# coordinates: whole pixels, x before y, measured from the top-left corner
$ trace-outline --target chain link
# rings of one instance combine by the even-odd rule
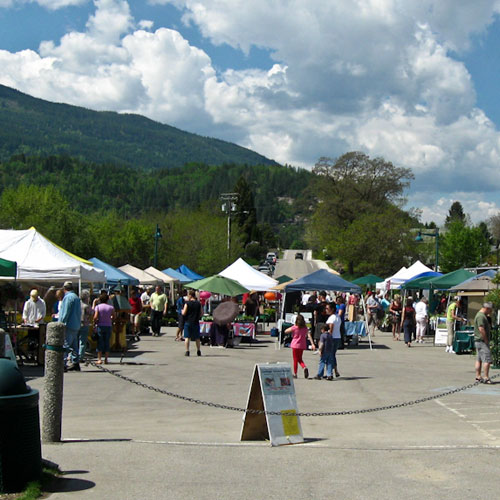
[[[136,380],[104,367],[91,360],[88,363],[104,372],[108,373],[118,378],[151,391],[192,403],[215,408],[251,414],[282,415],[281,411],[270,411],[255,409],[250,409],[206,401],[171,392]],[[438,394],[400,403],[372,408],[351,410],[346,410],[319,412],[297,412],[296,415],[302,417],[313,417],[334,416],[353,415],[371,413],[405,407],[411,406],[437,399],[461,392],[479,385],[481,381],[479,381],[454,389],[442,392]],[[490,378],[493,379],[500,377],[500,373]]]

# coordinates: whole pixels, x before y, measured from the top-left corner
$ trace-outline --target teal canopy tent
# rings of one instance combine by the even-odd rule
[[[463,269],[459,269],[444,275],[432,281],[432,288],[440,290],[446,290],[459,284],[463,282],[468,279],[476,276],[476,274],[470,271]]]
[[[17,263],[12,261],[0,258],[0,277],[9,277],[16,278],[17,274]]]
[[[352,283],[359,285],[370,285],[382,282],[384,281],[384,279],[372,274],[368,274],[368,275],[352,280]]]

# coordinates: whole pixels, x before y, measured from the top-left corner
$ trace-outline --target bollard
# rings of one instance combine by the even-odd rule
[[[4,330],[0,328],[0,358],[4,358],[5,356],[5,336],[6,334]]]
[[[57,442],[61,441],[62,420],[63,392],[64,362],[64,350],[63,346],[65,335],[65,325],[58,322],[52,322],[47,325],[47,333],[45,359],[45,378],[43,400],[42,442]]]

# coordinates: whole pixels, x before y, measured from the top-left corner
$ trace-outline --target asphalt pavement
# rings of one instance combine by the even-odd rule
[[[301,277],[323,268],[328,268],[328,265],[324,261],[312,259],[312,250],[285,250],[284,252],[283,259],[278,259],[273,276],[274,277],[278,277],[284,275],[286,275],[294,279]],[[302,253],[304,259],[294,259],[297,252]]]
[[[355,410],[387,406],[396,407],[377,412],[328,417],[301,417],[305,444],[272,448],[268,442],[239,442],[243,414],[182,401],[131,383],[90,366],[64,375],[63,443],[42,445],[43,457],[58,464],[66,474],[56,483],[51,499],[276,499],[371,498],[444,499],[498,498],[500,486],[497,471],[500,464],[500,384],[478,386],[444,397],[401,407],[397,404],[417,400],[474,382],[474,361],[470,355],[449,355],[429,341],[410,348],[392,340],[389,334],[377,333],[373,351],[366,342],[338,353],[340,378],[331,381],[304,380],[302,373],[295,382],[298,410],[304,412]],[[262,335],[257,345],[242,344],[235,349],[202,349],[202,357],[183,355],[183,344],[174,341],[175,328],[167,328],[161,337],[145,337],[128,352],[123,365],[115,355],[107,368],[148,385],[198,399],[244,408],[255,363],[291,361],[290,349],[277,349],[274,339]],[[38,368],[23,368],[30,386],[43,391],[43,378]],[[303,356],[313,377],[317,369],[318,356],[306,351]]]

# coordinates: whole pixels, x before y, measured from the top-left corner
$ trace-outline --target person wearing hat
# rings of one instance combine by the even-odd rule
[[[69,370],[80,371],[79,360],[79,332],[81,325],[81,302],[79,298],[73,290],[73,285],[70,281],[66,281],[63,285],[64,296],[59,313],[59,322],[63,323],[66,327],[64,346],[68,353],[64,361],[64,365],[65,371]]]
[[[460,321],[465,322],[465,319],[457,315],[457,311],[459,310],[461,302],[461,298],[457,295],[449,305],[447,309],[447,322],[446,320],[447,328],[447,341],[446,352],[454,354],[453,348],[453,344],[455,332],[455,322]]]
[[[45,317],[46,313],[46,305],[43,299],[39,297],[38,290],[34,289],[30,291],[30,298],[25,302],[22,315],[23,323],[32,325],[36,325],[43,321]]]
[[[489,347],[491,326],[488,317],[492,311],[492,302],[485,302],[480,310],[476,315],[474,321],[474,336],[475,346],[477,353],[477,358],[475,364],[476,377],[475,380],[486,384],[490,384],[492,383],[489,377],[489,371],[492,360],[491,352]],[[484,378],[481,377],[482,368],[484,368]]]

